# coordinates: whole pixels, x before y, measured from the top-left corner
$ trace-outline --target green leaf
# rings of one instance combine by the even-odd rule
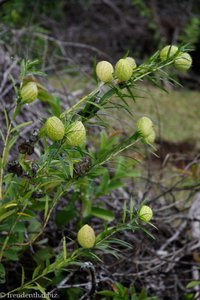
[[[189,289],[197,286],[200,285],[200,281],[193,280],[195,281],[191,281],[191,282],[187,284],[186,288],[188,288]]]
[[[96,207],[92,207],[91,214],[92,215],[96,217],[100,218],[106,221],[110,222],[114,219],[114,215],[112,211],[105,209]]]
[[[5,154],[4,165],[3,167],[5,167],[6,162],[7,164],[8,156],[9,152],[15,143],[17,141],[18,137],[17,135],[14,135],[9,141],[5,150]]]
[[[6,212],[3,208],[0,212],[0,222],[7,218],[8,217],[16,212],[16,210],[15,209],[7,211]]]
[[[46,194],[45,201],[45,205],[44,216],[44,220],[45,220],[48,214],[49,204],[49,198]]]
[[[41,101],[49,104],[51,108],[54,115],[58,117],[60,116],[61,112],[61,103],[60,99],[53,95],[52,95],[47,91],[43,88],[39,88],[38,99],[42,100]]]
[[[4,144],[5,144],[5,138],[1,129],[0,130],[0,134]]]
[[[21,287],[25,286],[24,285],[25,277],[24,267],[22,265],[22,272],[21,283]]]
[[[7,130],[9,126],[9,119],[8,114],[6,110],[7,109],[4,109],[4,113],[6,122],[6,126]]]
[[[51,300],[45,290],[45,288],[44,288],[38,283],[36,283],[37,286],[39,291],[40,291],[44,299],[44,296],[46,300]]]
[[[7,281],[5,279],[6,273],[5,269],[2,263],[0,263],[0,284],[3,284]]]
[[[16,131],[21,128],[31,124],[33,122],[31,121],[27,122],[25,122],[21,124],[18,125],[11,130],[11,134],[12,133]]]
[[[100,295],[107,296],[108,297],[112,297],[116,296],[116,293],[112,291],[104,290],[97,293]]]
[[[125,225],[126,219],[126,214],[127,210],[126,199],[124,202],[123,211],[122,221]]]
[[[63,210],[57,212],[56,217],[56,223],[59,225],[65,225],[69,223],[70,221],[71,220],[76,217],[77,213],[74,207],[72,205],[72,207],[70,206]]]
[[[21,61],[20,68],[20,79],[23,80],[24,75],[25,77],[26,69],[26,63],[24,59]]]
[[[36,60],[30,61],[28,59],[27,63],[28,69],[31,69],[35,66],[39,64],[40,64],[40,60],[38,59],[34,59]]]
[[[28,233],[29,237],[31,240],[35,238],[36,235],[37,237],[37,234],[41,231],[42,225],[38,220],[34,218],[35,219],[31,219],[29,222],[28,229]]]
[[[12,261],[18,261],[19,258],[16,251],[9,249],[10,250],[6,250],[3,255],[4,257]]]
[[[66,241],[66,237],[64,237],[63,240],[63,252],[64,260],[68,259],[67,258],[67,250]]]
[[[36,278],[39,273],[41,269],[41,265],[38,265],[35,269],[32,275],[32,279]]]

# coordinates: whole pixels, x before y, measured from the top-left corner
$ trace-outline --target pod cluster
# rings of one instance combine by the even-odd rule
[[[84,126],[82,122],[80,121],[76,121],[71,123],[67,126],[65,126],[61,119],[55,116],[51,116],[53,117],[48,118],[46,122],[44,127],[46,136],[53,141],[59,141],[64,139],[64,144],[65,144],[72,147],[78,146],[82,146],[86,141],[86,131]]]
[[[192,58],[190,54],[189,53],[180,51],[178,47],[174,45],[167,45],[169,46],[165,46],[160,52],[160,57],[161,61],[164,61],[168,59],[174,59],[174,65],[177,70],[182,72],[186,71],[190,69],[192,65]]]
[[[142,138],[144,143],[149,144],[153,144],[155,141],[156,136],[155,131],[153,127],[153,123],[150,118],[146,117],[141,117],[137,122],[136,124],[137,130],[140,135]]]
[[[114,78],[118,79],[119,82],[123,82],[127,81],[131,78],[134,71],[137,67],[135,60],[131,57],[127,57],[125,58],[121,58],[116,64],[114,69],[113,65],[110,62],[106,61],[99,61],[96,67],[96,74],[97,76],[102,82],[107,83],[111,82]]]

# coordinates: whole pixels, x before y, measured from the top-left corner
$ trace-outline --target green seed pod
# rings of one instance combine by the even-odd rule
[[[138,215],[139,218],[144,222],[148,222],[152,219],[153,215],[153,211],[152,210],[149,206],[145,205],[143,205],[140,209]]]
[[[26,103],[30,103],[34,101],[37,97],[38,95],[38,91],[37,84],[34,82],[28,82],[27,84],[23,86],[20,92],[22,102]]]
[[[186,71],[191,68],[192,62],[192,56],[191,58],[190,54],[181,52],[176,58],[174,64],[176,69],[180,71]]]
[[[136,126],[138,131],[143,138],[147,138],[148,136],[152,134],[153,126],[153,124],[151,120],[147,117],[142,117],[137,121]]]
[[[133,68],[129,61],[126,59],[120,59],[117,63],[115,67],[115,74],[118,80],[123,82],[124,81],[128,81],[131,77],[133,73]]]
[[[77,240],[78,238],[78,243],[84,248],[92,248],[95,244],[96,236],[95,238],[95,233],[92,227],[86,224],[78,231]]]
[[[81,146],[86,140],[86,131],[84,126],[82,122],[81,121],[77,121],[73,123],[69,125],[69,126],[66,130],[66,144],[71,146],[73,147],[77,146]]]
[[[106,83],[112,81],[113,79],[113,75],[114,69],[111,63],[110,63],[106,61],[101,61],[97,64],[96,69],[96,73],[99,79],[104,82]]]
[[[165,46],[160,52],[160,57],[161,61],[164,61],[172,57],[177,53],[178,49],[178,47],[173,45],[167,45],[169,46]]]
[[[65,130],[64,125],[60,119],[55,116],[52,117],[48,118],[48,119],[45,124],[45,131],[47,136],[53,141],[58,141],[64,138]]]
[[[133,69],[137,68],[137,66],[134,58],[130,57],[126,57],[126,61],[128,61],[128,62],[131,66]]]
[[[154,130],[153,131],[153,127],[152,130],[150,134],[146,137],[145,137],[143,141],[144,141],[144,143],[152,145],[155,141],[156,137],[156,134]]]

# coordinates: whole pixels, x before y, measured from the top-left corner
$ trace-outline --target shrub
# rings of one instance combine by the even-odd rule
[[[2,233],[0,240],[2,246],[0,253],[0,281],[6,285],[6,272],[4,267],[11,261],[20,261],[21,267],[21,285],[14,288],[10,293],[37,291],[44,293],[52,283],[63,279],[62,271],[70,270],[74,266],[81,266],[86,259],[91,261],[100,260],[101,252],[118,256],[121,247],[132,247],[125,241],[118,238],[117,234],[126,230],[134,231],[143,229],[148,233],[146,229],[152,216],[152,210],[146,206],[151,215],[142,220],[140,212],[143,208],[134,209],[132,199],[128,205],[125,201],[121,217],[110,225],[109,222],[114,220],[114,212],[103,207],[95,207],[94,198],[108,193],[123,184],[121,180],[125,177],[133,177],[133,171],[129,169],[128,163],[124,171],[120,170],[121,159],[120,154],[128,148],[132,148],[152,135],[150,145],[155,139],[155,134],[151,121],[149,132],[140,120],[133,135],[120,139],[115,136],[109,138],[102,132],[100,145],[94,153],[94,148],[87,146],[88,134],[92,119],[101,121],[99,112],[109,106],[112,96],[117,96],[120,102],[114,106],[129,111],[126,99],[129,98],[135,100],[134,88],[136,83],[146,78],[160,87],[160,81],[166,74],[162,69],[173,64],[176,58],[176,54],[161,60],[159,50],[144,63],[136,68],[135,64],[131,65],[133,69],[130,73],[130,64],[125,63],[123,57],[123,67],[113,75],[113,80],[107,83],[100,83],[95,90],[68,109],[60,113],[55,107],[54,99],[36,78],[44,74],[37,68],[38,61],[23,60],[21,64],[20,81],[19,87],[13,83],[16,93],[16,99],[11,116],[4,109],[7,132],[0,131],[4,146],[1,157],[0,172],[0,197],[1,201],[0,212],[0,226]],[[32,121],[16,125],[16,119],[22,107],[34,101],[36,97],[41,101],[48,98],[54,115],[43,121],[39,130],[29,134],[29,140],[19,145],[19,135],[22,128],[30,125]],[[45,230],[51,220],[53,213],[57,213],[56,218],[63,226],[73,221],[73,232],[63,236],[57,249],[48,249],[48,239],[45,239]],[[35,266],[30,279],[30,272],[23,260],[23,254],[29,251],[29,247],[34,248],[36,252],[34,256]],[[91,216],[105,220],[101,232],[97,232],[92,229]],[[16,161],[9,161],[9,154],[14,144],[18,145],[19,153]],[[114,157],[119,157],[112,165],[117,170],[112,178],[108,178],[108,164]],[[55,209],[59,202],[67,197],[68,201],[67,206],[61,211],[56,212]],[[118,80],[118,73],[124,72],[127,64],[129,76],[123,77],[123,82]],[[77,198],[81,200],[81,209],[78,213],[75,205]],[[186,49],[182,46],[176,53],[185,53]],[[31,156],[37,147],[38,158]],[[73,191],[70,200],[68,195],[69,191]],[[155,71],[161,77],[155,77]]]

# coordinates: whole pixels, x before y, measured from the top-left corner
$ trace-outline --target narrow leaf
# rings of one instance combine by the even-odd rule
[[[112,211],[106,209],[95,207],[93,207],[91,211],[91,215],[95,216],[96,217],[100,218],[106,221],[110,222],[114,219],[114,215]]]
[[[64,260],[68,259],[67,258],[67,250],[66,241],[66,237],[64,237],[63,240],[63,252]]]
[[[11,130],[11,134],[12,133],[16,131],[21,128],[31,124],[33,122],[31,121],[27,122],[25,122],[21,124],[18,125]]]

